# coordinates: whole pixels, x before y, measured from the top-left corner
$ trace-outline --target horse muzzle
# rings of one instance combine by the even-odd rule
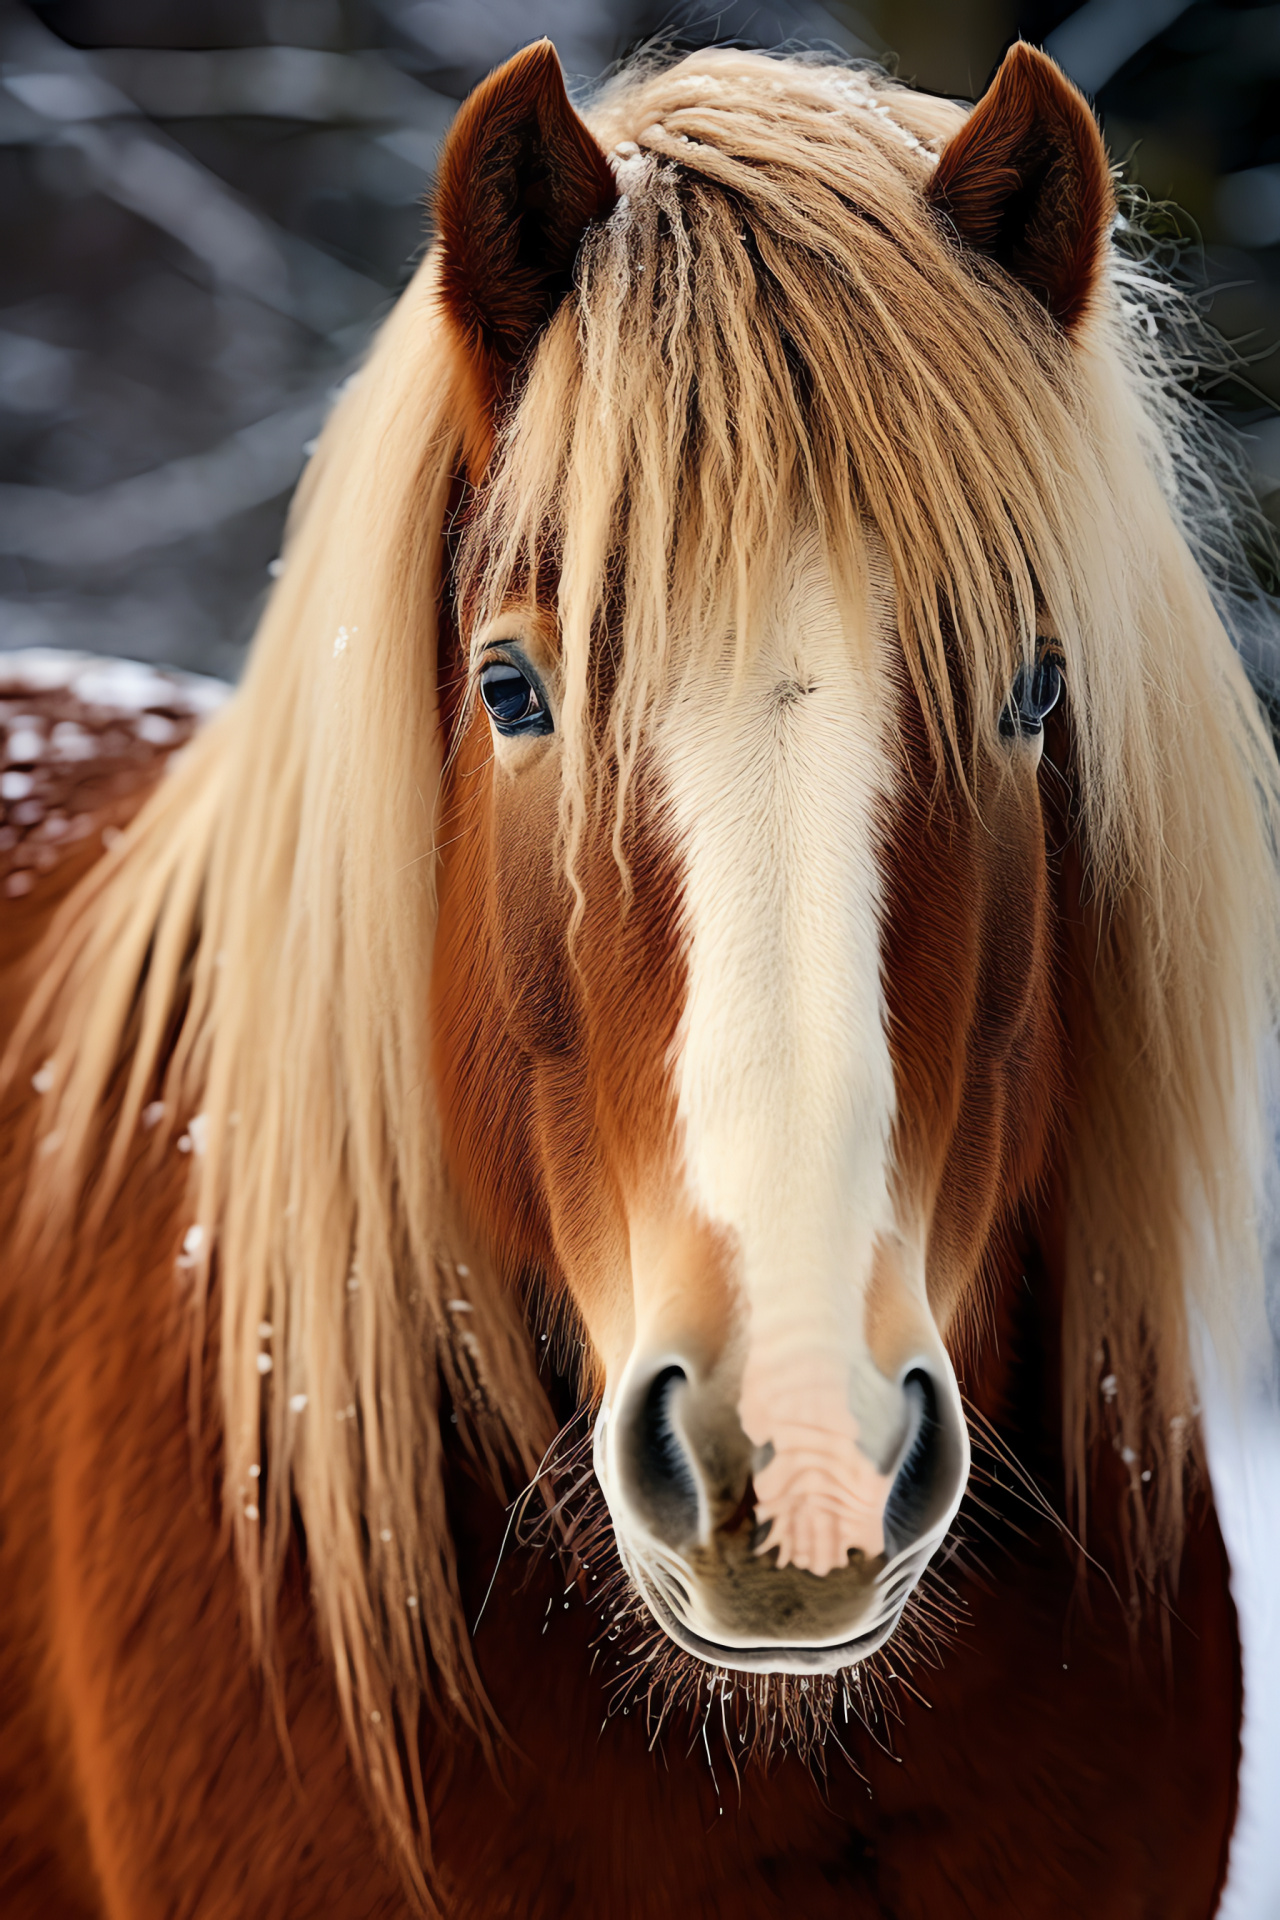
[[[879,1504],[862,1546],[851,1546],[821,1572],[787,1559],[772,1540],[773,1523],[760,1520],[755,1478],[768,1465],[772,1449],[752,1446],[738,1414],[738,1382],[714,1370],[704,1377],[690,1357],[675,1351],[631,1355],[615,1393],[606,1398],[595,1431],[595,1464],[624,1564],[659,1625],[681,1647],[714,1666],[745,1670],[804,1673],[833,1672],[867,1657],[889,1639],[925,1566],[947,1533],[968,1480],[969,1444],[954,1373],[939,1343],[878,1386],[895,1397],[900,1418],[887,1460],[862,1462],[861,1485],[845,1489],[845,1512],[870,1498]],[[819,1505],[825,1490],[817,1454],[811,1475]],[[842,1488],[831,1486],[828,1504],[840,1501]]]

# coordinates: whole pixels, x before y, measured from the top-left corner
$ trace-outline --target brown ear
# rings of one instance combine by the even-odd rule
[[[1115,203],[1108,159],[1097,124],[1085,99],[1048,56],[1021,41],[1010,48],[986,94],[942,153],[927,196],[967,244],[992,258],[1034,295],[1067,332],[1074,329],[1086,313],[1103,264]]]
[[[444,304],[472,361],[481,402],[491,407],[571,284],[574,261],[588,224],[607,215],[619,195],[605,154],[568,101],[557,54],[544,39],[512,58],[473,91],[458,113],[443,150],[433,203],[441,253],[441,285]]]

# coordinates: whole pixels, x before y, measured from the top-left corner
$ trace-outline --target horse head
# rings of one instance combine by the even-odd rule
[[[536,1273],[571,1300],[584,1336],[583,1375],[599,1394],[594,1460],[623,1560],[658,1621],[682,1647],[722,1667],[833,1672],[882,1645],[957,1512],[970,1463],[952,1347],[980,1306],[984,1271],[1046,1166],[1065,1089],[1051,845],[1061,811],[1040,771],[1070,755],[1054,632],[1044,604],[1028,605],[996,695],[955,668],[946,620],[926,671],[904,653],[895,561],[866,509],[839,516],[779,460],[772,508],[744,501],[756,434],[803,444],[806,402],[821,381],[856,381],[857,367],[825,364],[795,315],[814,296],[794,233],[764,232],[747,200],[707,213],[726,160],[714,143],[718,67],[707,61],[704,116],[632,128],[620,109],[609,154],[567,101],[554,54],[543,42],[495,74],[465,106],[444,153],[437,202],[441,299],[469,373],[468,484],[446,597],[454,684],[447,706],[433,1040],[449,1174],[504,1269]],[[1020,46],[938,163],[904,127],[876,127],[877,96],[854,76],[839,79],[890,151],[896,140],[958,272],[1005,273],[1020,320],[1063,356],[1088,311],[1112,212],[1106,158],[1091,114],[1049,61]],[[574,313],[614,303],[613,357],[574,372],[572,434],[621,412],[625,475],[602,454],[598,502],[560,475],[537,492],[538,440],[563,439],[564,366],[579,350]],[[670,417],[644,417],[623,360],[642,330],[671,337]],[[740,302],[685,383],[670,282],[682,274],[686,298]],[[797,214],[871,227],[862,208],[842,214],[834,182]],[[755,517],[761,551],[734,549],[733,516]],[[760,368],[736,387],[723,364],[735,345]],[[648,598],[641,543],[656,545],[664,581]],[[717,596],[710,577],[728,553],[738,578]],[[959,711],[988,704],[960,751]]]

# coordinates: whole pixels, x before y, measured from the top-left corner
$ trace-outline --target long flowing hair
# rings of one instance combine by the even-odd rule
[[[482,612],[554,552],[564,681],[565,846],[569,864],[595,791],[589,668],[607,623],[618,654],[607,746],[624,794],[650,716],[674,678],[759,633],[758,609],[800,526],[816,526],[850,595],[857,593],[872,531],[893,565],[903,657],[960,782],[1046,615],[1066,665],[1092,960],[1071,1157],[1064,1383],[1067,1470],[1082,1490],[1089,1445],[1105,1425],[1131,1461],[1137,1550],[1148,1569],[1176,1553],[1195,1410],[1188,1326],[1202,1316],[1226,1346],[1248,1336],[1261,1298],[1258,1203],[1264,1154],[1258,1057],[1273,1024],[1278,941],[1277,768],[1267,727],[1226,628],[1247,579],[1211,425],[1180,393],[1188,310],[1122,232],[1097,311],[1069,344],[995,268],[963,254],[926,207],[921,188],[964,110],[831,62],[723,52],[623,71],[586,114],[618,168],[621,204],[585,241],[575,283],[540,342],[478,501],[459,566]],[[224,1505],[265,1660],[295,1498],[306,1530],[310,1578],[357,1760],[405,1845],[423,1816],[413,1728],[424,1701],[482,1721],[441,1484],[440,1380],[489,1465],[531,1472],[553,1430],[520,1308],[443,1179],[428,1062],[441,748],[435,668],[449,505],[465,431],[466,389],[428,255],[330,419],[295,502],[284,561],[238,693],[62,912],[10,1063],[37,1048],[56,1065],[44,1128],[61,1143],[33,1165],[31,1230],[110,1201],[156,1095],[190,1142],[195,1340],[216,1303],[225,1457]]]

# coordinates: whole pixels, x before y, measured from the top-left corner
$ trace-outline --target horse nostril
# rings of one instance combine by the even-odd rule
[[[885,1507],[884,1524],[886,1548],[892,1554],[910,1546],[925,1532],[933,1519],[934,1498],[945,1462],[945,1432],[939,1413],[938,1395],[933,1380],[923,1368],[915,1368],[907,1375],[903,1388],[911,1407],[907,1446]]]
[[[672,1420],[672,1399],[688,1384],[686,1372],[678,1365],[668,1365],[654,1376],[637,1408],[631,1433],[630,1460],[634,1494],[659,1532],[673,1543],[697,1533],[699,1512],[698,1486],[687,1449]]]

